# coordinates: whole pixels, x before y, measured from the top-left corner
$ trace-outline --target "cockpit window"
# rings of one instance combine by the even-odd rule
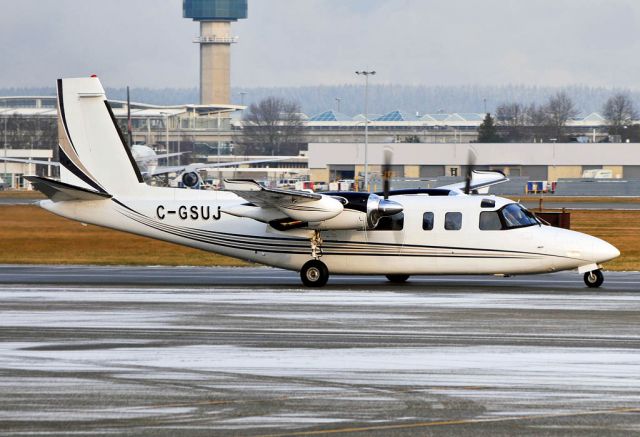
[[[480,230],[501,230],[519,228],[540,224],[537,218],[529,211],[520,204],[514,203],[506,206],[497,211],[485,211],[480,213],[479,226]]]
[[[540,223],[539,222],[532,213],[519,204],[514,203],[503,207],[500,211],[506,228],[508,229],[535,225]]]

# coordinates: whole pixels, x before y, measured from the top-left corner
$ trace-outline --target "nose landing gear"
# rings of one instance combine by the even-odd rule
[[[600,269],[589,272],[584,273],[584,281],[586,285],[590,288],[597,288],[601,286],[604,281],[604,276],[601,270]]]

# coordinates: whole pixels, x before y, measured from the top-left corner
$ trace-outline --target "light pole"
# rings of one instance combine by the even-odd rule
[[[168,167],[169,163],[169,124],[168,126],[169,120],[169,116],[170,114],[166,112],[161,112],[161,113],[165,118],[165,134],[166,154],[166,164]]]
[[[365,76],[365,103],[364,107],[365,113],[364,112],[365,120],[365,137],[364,160],[364,171],[365,175],[364,184],[365,189],[368,193],[369,189],[368,160],[368,126],[369,122],[368,115],[368,86],[369,76],[373,76],[377,73],[374,71],[356,71],[357,76]]]
[[[4,156],[6,159],[7,155],[7,123],[8,117],[4,116],[4,128],[3,132],[4,148]],[[4,177],[7,178],[7,162],[8,161],[4,160]]]
[[[244,101],[245,97],[248,93],[243,91],[239,93],[241,98],[241,106],[244,106]]]
[[[341,104],[342,98],[338,97],[336,97],[335,100],[337,103],[337,112],[340,113],[341,108]]]

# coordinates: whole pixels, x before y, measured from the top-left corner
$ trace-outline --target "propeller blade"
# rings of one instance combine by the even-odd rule
[[[383,197],[386,201],[389,197],[390,189],[391,169],[392,151],[388,148],[384,150],[382,170],[383,193]]]
[[[473,174],[474,169],[476,161],[476,156],[473,150],[469,149],[467,164],[467,169],[465,177],[465,184],[464,193],[468,195],[471,190],[471,185]]]

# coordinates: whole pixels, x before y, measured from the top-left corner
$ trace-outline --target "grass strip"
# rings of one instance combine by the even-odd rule
[[[86,264],[109,265],[177,265],[200,266],[247,266],[246,262],[225,256],[90,225],[84,225],[52,214],[34,205],[7,205],[0,208],[0,264]],[[617,247],[621,252],[621,256],[606,265],[607,270],[640,270],[640,211],[592,211],[580,210],[571,212],[572,229],[604,239]]]

